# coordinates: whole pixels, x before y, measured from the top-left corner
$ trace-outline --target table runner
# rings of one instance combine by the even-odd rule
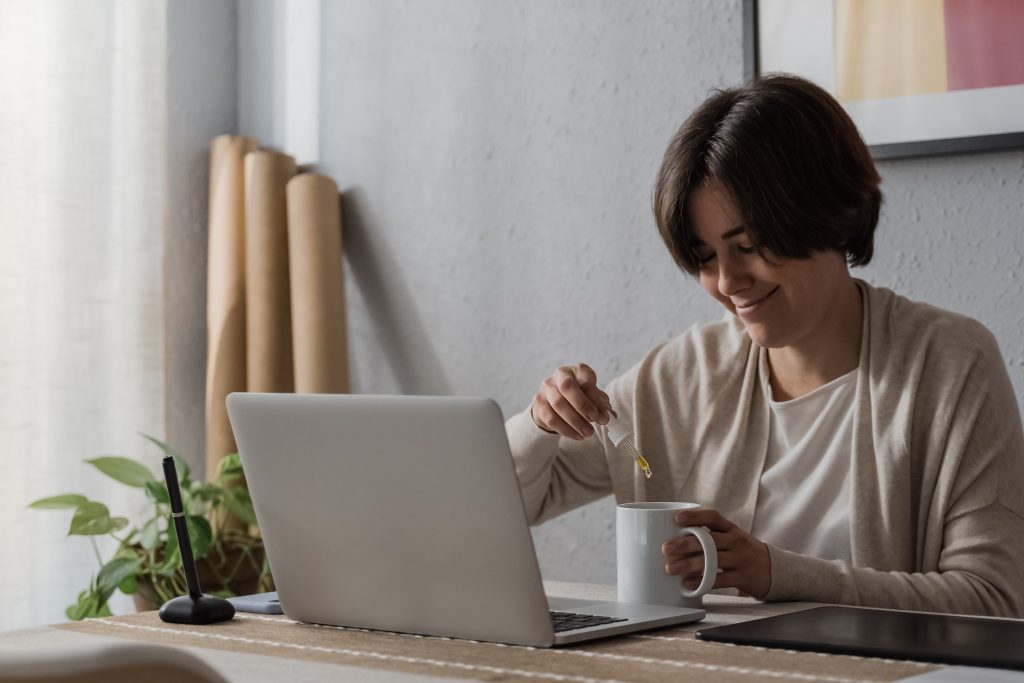
[[[767,680],[820,681],[830,683],[890,682],[940,668],[933,664],[732,645],[695,640],[694,633],[697,629],[769,615],[760,603],[714,604],[705,621],[560,648],[534,648],[299,623],[283,617],[239,613],[233,621],[204,627],[161,623],[156,611],[63,624],[57,628],[155,643],[254,653],[298,660],[487,681],[514,681],[621,682],[670,680],[740,682]],[[807,607],[792,604],[768,609],[773,615]]]

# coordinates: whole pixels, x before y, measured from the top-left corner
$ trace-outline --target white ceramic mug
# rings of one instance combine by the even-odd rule
[[[676,511],[700,507],[697,503],[675,502],[638,502],[619,505],[617,509],[617,582],[618,600],[622,602],[700,607],[703,596],[711,590],[717,574],[717,553],[714,542],[708,530],[703,527],[680,527],[673,521]],[[699,586],[692,590],[683,589],[679,575],[670,575],[665,572],[666,559],[661,551],[663,543],[679,536],[690,534],[695,535],[700,542],[705,558],[704,574]]]

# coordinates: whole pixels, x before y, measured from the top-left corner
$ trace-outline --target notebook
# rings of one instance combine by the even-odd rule
[[[229,414],[284,615],[305,622],[544,647],[700,620],[705,611],[683,607],[550,599],[546,598],[500,409],[490,398],[233,393],[226,399]]]

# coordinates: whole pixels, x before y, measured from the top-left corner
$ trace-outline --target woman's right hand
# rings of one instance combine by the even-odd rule
[[[598,387],[596,373],[588,365],[581,363],[576,365],[560,367],[543,381],[531,404],[531,415],[537,426],[546,431],[577,440],[582,440],[592,435],[594,430],[590,423],[606,424],[611,417],[617,417],[607,394]]]

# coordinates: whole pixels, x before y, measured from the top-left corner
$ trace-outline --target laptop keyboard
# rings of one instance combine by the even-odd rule
[[[618,618],[577,613],[571,613],[550,611],[550,614],[555,633],[624,621],[628,620],[625,618]]]

